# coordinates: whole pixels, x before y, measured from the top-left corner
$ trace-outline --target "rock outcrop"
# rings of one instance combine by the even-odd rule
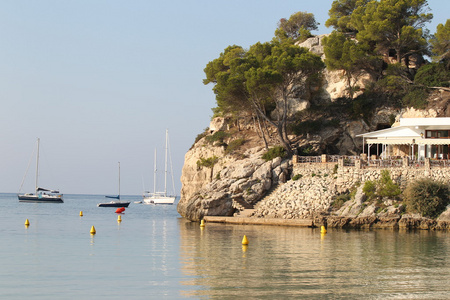
[[[181,196],[177,208],[180,215],[188,219],[195,221],[201,220],[204,216],[230,216],[242,205],[252,205],[264,197],[269,190],[280,182],[286,182],[289,178],[290,160],[282,161],[280,157],[267,162],[261,158],[265,150],[260,146],[246,150],[238,160],[231,155],[225,155],[225,147],[210,145],[203,137],[185,156],[185,163],[183,167],[181,180],[182,184]],[[217,161],[212,168],[197,165],[199,160],[216,157]]]
[[[402,206],[387,199],[381,211],[373,205],[366,205],[360,192],[353,202],[346,203],[338,212],[332,212],[331,207],[336,195],[340,193],[332,176],[305,177],[295,181],[291,180],[292,172],[292,164],[290,160],[275,159],[271,161],[262,160],[262,156],[265,151],[255,120],[250,116],[241,118],[238,125],[225,117],[215,118],[211,123],[203,138],[199,139],[186,154],[181,179],[182,187],[177,210],[181,216],[193,221],[199,221],[205,216],[231,216],[241,209],[255,206],[254,218],[300,219],[305,218],[321,219],[324,215],[330,227],[353,227],[360,228],[375,227],[410,228],[416,226],[420,228],[450,228],[450,216],[434,221],[404,214]],[[359,134],[388,127],[392,124],[393,118],[420,116],[427,117],[450,116],[449,93],[438,91],[430,100],[435,104],[433,108],[421,111],[409,109],[403,111],[390,107],[378,107],[368,119],[350,120],[346,112],[334,111],[330,114],[323,112],[319,119],[324,121],[314,132],[290,137],[296,150],[301,151],[306,149],[309,153],[351,155],[361,153],[362,141],[355,136]],[[333,104],[339,98],[346,96],[349,87],[341,72],[324,70],[322,86],[315,95],[314,104]],[[305,99],[299,98],[290,100],[288,116],[292,117],[311,106],[310,99]],[[324,57],[323,47],[321,42],[324,36],[316,36],[298,45]],[[351,80],[353,86],[358,86],[363,90],[367,83],[374,80],[366,74],[359,74]],[[220,131],[225,131],[228,136],[223,142],[212,142],[206,138]],[[273,129],[266,128],[268,145],[276,145],[276,135]],[[230,152],[227,146],[239,139],[244,143],[236,153]],[[314,117],[310,120],[317,121]]]

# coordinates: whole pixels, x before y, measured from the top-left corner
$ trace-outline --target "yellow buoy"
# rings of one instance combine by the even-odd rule
[[[122,221],[121,216],[122,215],[118,215],[117,223],[118,221],[120,223]]]
[[[26,225],[24,226],[29,226],[30,224],[29,220],[27,218],[24,224]]]
[[[319,231],[323,234],[327,232],[326,228],[324,227],[326,226],[321,226],[321,231]]]
[[[200,225],[200,227],[205,227],[205,224],[203,219],[202,218]]]
[[[96,233],[95,227],[93,226],[92,225],[90,232],[91,235],[95,235]]]
[[[247,238],[246,235],[244,235],[242,241],[242,245],[248,245],[249,243]]]
[[[80,211],[79,216],[83,216],[83,213],[84,212]]]

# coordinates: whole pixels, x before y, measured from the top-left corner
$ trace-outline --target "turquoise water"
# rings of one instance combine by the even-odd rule
[[[41,204],[19,203],[13,194],[0,194],[1,223],[0,230],[0,299],[233,299],[237,298],[256,299],[292,298],[311,299],[450,299],[450,233],[421,231],[409,232],[384,230],[372,231],[356,231],[330,230],[322,236],[319,229],[267,226],[242,226],[207,223],[204,229],[179,217],[174,206],[158,206],[135,204],[140,196],[124,197],[132,202],[121,217],[123,222],[118,223],[114,208],[98,208],[95,204],[105,200],[103,196],[83,195],[65,195],[65,204]],[[250,242],[246,248],[240,245],[244,234]],[[98,233],[92,237],[89,232],[93,225]],[[28,228],[23,225],[27,218],[31,222]],[[78,216],[81,210],[85,216]]]

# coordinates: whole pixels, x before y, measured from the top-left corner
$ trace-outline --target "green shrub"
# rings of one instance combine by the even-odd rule
[[[198,168],[205,167],[210,168],[214,167],[214,165],[218,162],[219,158],[216,156],[212,156],[214,157],[204,158],[200,158],[197,162],[197,166]]]
[[[345,193],[337,196],[333,202],[332,205],[335,209],[339,209],[343,206],[345,202],[349,201],[351,198],[351,197],[350,193]]]
[[[197,142],[208,134],[208,132],[206,132],[210,129],[206,128],[205,131],[197,135],[196,139],[195,137],[195,140],[194,144],[189,148],[192,149]]]
[[[230,141],[227,147],[226,146],[225,154],[229,154],[234,152],[236,150],[242,145],[245,143],[245,139],[240,138],[238,139],[237,139]]]
[[[391,180],[390,174],[388,170],[382,170],[381,173],[381,177],[378,183],[378,195],[381,197],[385,197],[392,198],[396,199],[401,194],[401,190],[399,186]]]
[[[338,164],[335,164],[333,170],[333,174],[336,174],[338,169]]]
[[[310,144],[309,146],[303,147],[299,150],[299,155],[302,156],[316,156],[317,154],[316,152]]]
[[[402,99],[402,105],[405,107],[413,107],[417,109],[423,109],[427,107],[428,102],[427,100],[428,94],[425,89],[421,88],[415,88],[417,89],[413,89],[405,95]]]
[[[444,64],[440,63],[431,63],[423,66],[418,70],[416,76],[415,74],[414,83],[424,85],[428,87],[434,87],[438,86],[443,87],[449,87],[450,85],[449,80],[450,82],[450,70],[447,69]]]
[[[224,139],[227,137],[228,137],[228,133],[227,133],[223,131],[216,131],[215,133],[211,135],[206,137],[206,141],[211,144],[217,142],[220,144],[222,144]]]
[[[419,213],[425,217],[436,218],[444,211],[450,202],[449,198],[450,194],[449,186],[443,183],[434,181],[430,179],[420,179],[411,183],[410,183],[404,192],[404,196],[405,202],[409,211]]]
[[[364,194],[367,196],[368,200],[371,200],[375,198],[376,190],[376,183],[373,181],[367,181],[364,183],[363,190]]]
[[[198,134],[196,138],[195,137],[195,142],[196,144],[199,140],[207,135],[207,132],[203,132],[199,134]]]
[[[303,175],[301,174],[297,174],[293,176],[292,179],[293,180],[295,181],[301,178],[302,178]]]
[[[286,156],[286,150],[281,146],[276,146],[272,148],[271,148],[265,153],[263,154],[262,158],[266,161],[270,161],[275,158],[277,157],[281,157],[282,158]]]
[[[385,197],[393,199],[397,199],[401,193],[401,189],[397,184],[392,181],[390,174],[388,170],[381,170],[381,176],[378,180],[374,181],[366,181],[363,187],[363,191],[368,198],[369,201],[376,200],[380,203],[382,198]]]

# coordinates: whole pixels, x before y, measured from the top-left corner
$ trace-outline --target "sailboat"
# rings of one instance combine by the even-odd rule
[[[63,195],[57,190],[48,189],[39,187],[38,183],[39,171],[39,154],[40,140],[38,137],[37,142],[36,167],[35,182],[35,193],[18,194],[18,198],[19,202],[32,202],[37,203],[35,202],[44,203],[63,203]],[[26,176],[26,173],[22,182],[21,189],[23,185],[24,180]]]
[[[143,196],[143,204],[167,204],[171,205],[174,203],[176,196],[167,194],[167,177],[168,155],[169,147],[168,134],[168,130],[166,130],[165,154],[165,164],[164,187],[164,192],[156,192],[156,188],[157,168],[156,163],[157,153],[155,148],[154,161],[154,186],[153,193],[146,191]],[[173,191],[175,190],[173,176],[173,172],[171,172],[172,177],[172,181]],[[170,165],[172,169],[171,161],[170,159]]]
[[[99,202],[97,206],[100,207],[128,207],[130,203],[131,202],[124,201],[120,201],[120,161],[118,164],[119,174],[118,191],[118,195],[116,196],[104,196],[107,198],[119,200],[117,201],[113,200],[109,202],[100,203]]]

